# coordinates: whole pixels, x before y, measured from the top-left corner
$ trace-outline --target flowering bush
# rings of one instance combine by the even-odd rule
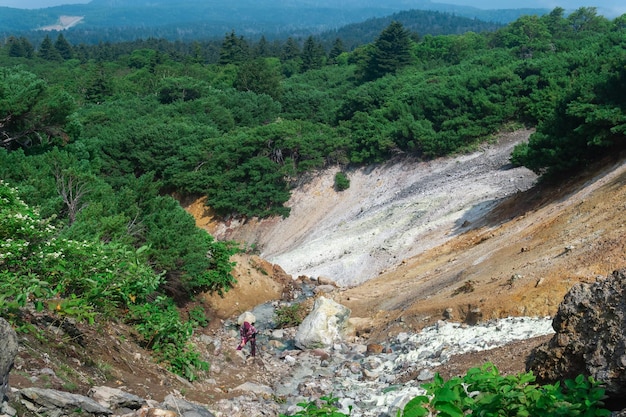
[[[57,231],[50,221],[41,219],[36,211],[27,206],[18,196],[17,191],[0,181],[0,242],[0,277],[5,291],[5,303],[11,298],[22,306],[29,300],[41,306],[48,298],[78,298],[84,301],[85,308],[105,311],[144,301],[147,296],[158,288],[162,278],[151,270],[142,255],[145,249],[133,250],[123,246],[114,244],[107,245],[100,242],[83,242],[57,238]],[[6,296],[8,294],[23,294],[18,299]]]
[[[0,315],[14,321],[19,321],[19,310],[31,302],[39,312],[46,309],[59,316],[71,316],[77,319],[93,323],[98,314],[108,317],[122,316],[121,309],[132,312],[127,317],[147,339],[146,346],[155,350],[161,360],[169,363],[172,370],[190,379],[194,379],[194,369],[207,370],[208,366],[191,347],[188,341],[193,332],[193,324],[182,322],[172,302],[165,297],[159,297],[160,305],[147,303],[147,297],[155,292],[163,280],[163,275],[154,273],[147,261],[147,247],[136,250],[119,244],[105,244],[99,241],[91,242],[58,238],[58,232],[49,220],[41,219],[37,211],[32,209],[19,198],[17,191],[0,180],[0,260]]]

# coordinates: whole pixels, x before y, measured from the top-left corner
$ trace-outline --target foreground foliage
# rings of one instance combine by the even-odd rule
[[[525,417],[535,416],[558,417],[580,416],[591,417],[609,416],[611,412],[603,408],[604,389],[593,378],[580,375],[574,380],[565,380],[563,387],[560,383],[541,385],[534,384],[535,378],[532,373],[523,373],[503,377],[492,363],[486,363],[482,367],[469,369],[465,376],[452,378],[446,381],[438,373],[432,382],[421,386],[426,390],[425,395],[418,396],[409,401],[402,410],[397,411],[397,417],[424,417],[428,416],[451,417],[476,416],[489,417]],[[347,414],[340,412],[336,405],[339,399],[332,396],[321,397],[319,405],[316,401],[298,403],[301,409],[291,416],[308,417],[349,417],[351,408]]]
[[[197,371],[209,369],[207,364],[188,342],[198,320],[183,321],[170,297],[159,295],[159,288],[166,282],[164,273],[157,273],[148,265],[149,248],[145,246],[135,250],[131,247],[115,243],[60,238],[58,230],[50,219],[42,219],[37,211],[31,208],[19,198],[18,192],[0,180],[0,272],[0,315],[14,324],[18,330],[29,330],[29,311],[49,315],[60,322],[67,317],[92,324],[100,320],[122,320],[134,325],[143,338],[143,345],[155,352],[158,359],[167,364],[171,370],[191,380],[195,378]]]
[[[567,380],[563,387],[559,383],[543,385],[534,384],[535,378],[532,373],[521,373],[516,375],[502,376],[494,365],[488,363],[479,368],[471,368],[464,377],[456,377],[446,381],[437,374],[433,382],[425,385],[426,395],[416,397],[407,403],[402,412],[398,412],[398,417],[419,417],[436,415],[443,417],[484,416],[609,416],[610,412],[602,407],[603,403],[604,391],[598,382],[580,375],[574,380]]]

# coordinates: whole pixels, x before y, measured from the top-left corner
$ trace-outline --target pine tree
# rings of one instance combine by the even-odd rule
[[[60,54],[49,37],[50,36],[46,35],[39,48],[38,55],[41,58],[50,61],[59,61],[63,59]]]
[[[318,69],[322,67],[324,62],[325,54],[323,46],[315,41],[311,35],[305,41],[302,52],[301,57],[302,60],[301,69],[304,72],[313,69]]]
[[[10,36],[7,41],[7,44],[9,48],[8,53],[10,57],[25,57],[22,43],[16,38],[14,36]]]
[[[237,64],[244,62],[248,59],[249,53],[249,46],[243,37],[237,37],[234,30],[224,38],[220,52],[219,63],[220,65]]]
[[[387,74],[394,73],[398,70],[410,64],[412,60],[411,49],[411,41],[409,33],[400,22],[394,21],[385,29],[381,33],[374,43],[374,47],[368,61],[364,72],[366,80],[371,80],[382,77]]]
[[[103,63],[98,63],[96,67],[90,70],[88,79],[88,83],[84,90],[85,94],[85,99],[90,102],[97,103],[102,103],[111,94],[112,90],[110,79],[106,73]]]
[[[72,47],[69,43],[65,38],[61,32],[58,36],[54,44],[55,49],[59,52],[60,56],[65,60],[72,59],[73,53]]]
[[[289,37],[286,42],[282,50],[281,59],[282,61],[286,61],[296,59],[300,57],[301,53],[300,48],[297,42],[291,37]]]
[[[35,53],[35,50],[33,46],[27,38],[23,36],[21,36],[19,40],[22,46],[22,50],[24,54],[23,56],[27,58],[33,58]]]
[[[340,38],[336,38],[329,53],[328,58],[328,63],[331,64],[336,64],[337,62],[336,60],[338,56],[345,52],[345,48],[343,43],[341,39]]]
[[[265,37],[265,36],[262,35],[259,41],[256,45],[254,49],[254,57],[257,58],[261,57],[262,58],[269,57],[271,53],[270,51],[270,47]]]
[[[281,93],[280,78],[280,73],[275,69],[270,66],[267,59],[263,58],[256,58],[258,59],[248,61],[240,67],[233,85],[237,90],[244,91],[252,91],[258,94],[266,94],[275,99],[279,98]]]

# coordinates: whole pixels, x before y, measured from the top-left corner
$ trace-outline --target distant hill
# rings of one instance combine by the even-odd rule
[[[334,31],[324,33],[319,36],[327,42],[340,38],[348,50],[360,44],[373,42],[384,29],[393,21],[398,21],[408,30],[420,36],[429,35],[460,34],[470,32],[477,32],[494,31],[503,26],[503,24],[464,17],[445,12],[418,10],[409,10],[378,18],[372,18],[363,22],[346,25]]]
[[[414,1],[392,0],[384,2],[347,0],[340,1],[318,0],[265,0],[261,2],[254,0],[240,0],[236,2],[221,0],[187,0],[176,2],[161,0],[93,0],[87,4],[67,5],[35,10],[0,8],[0,35],[31,33],[29,37],[41,38],[45,35],[34,32],[44,27],[58,24],[62,16],[82,16],[81,23],[67,30],[66,38],[83,43],[116,42],[152,37],[183,41],[220,38],[232,30],[248,38],[258,37],[262,34],[269,38],[301,37],[336,30],[342,27],[375,18],[380,18],[412,9],[443,12],[477,21],[505,24],[516,19],[523,14],[545,14],[548,9],[486,10],[421,0]],[[477,32],[475,27],[466,21],[449,33],[457,33],[470,27]],[[345,33],[358,29],[354,26]],[[366,24],[379,22],[370,21]]]

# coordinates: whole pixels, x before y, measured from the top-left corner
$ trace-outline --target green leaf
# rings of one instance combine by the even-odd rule
[[[447,402],[435,405],[435,409],[439,411],[441,416],[450,417],[462,417],[464,414],[462,410],[454,404]]]
[[[420,417],[428,415],[428,410],[421,405],[424,403],[428,403],[429,398],[425,396],[417,396],[409,401],[405,406],[403,410],[403,417]]]
[[[436,402],[450,402],[457,401],[461,398],[458,392],[447,387],[443,387],[437,391],[436,394]]]

